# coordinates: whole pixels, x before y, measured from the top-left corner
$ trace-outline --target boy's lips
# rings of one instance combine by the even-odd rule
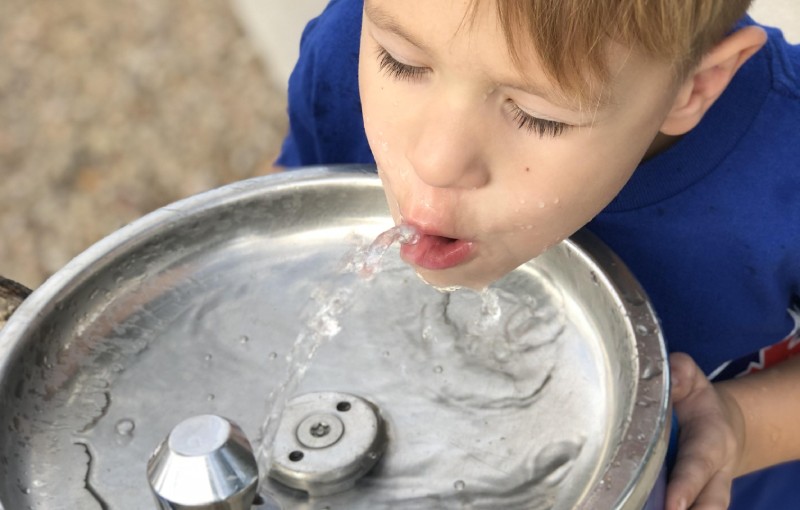
[[[438,270],[451,268],[465,262],[473,252],[474,243],[470,241],[445,237],[419,230],[419,240],[413,244],[402,244],[400,250],[401,256],[405,261],[422,268],[430,270]]]

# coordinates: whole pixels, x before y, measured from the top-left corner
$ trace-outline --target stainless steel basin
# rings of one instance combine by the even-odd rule
[[[255,445],[260,441],[264,421],[290,370],[286,358],[311,331],[315,311],[341,289],[349,289],[346,305],[334,319],[339,332],[318,345],[307,371],[290,392],[348,392],[375,402],[387,424],[388,446],[378,465],[349,491],[314,498],[261,477],[261,508],[499,508],[524,508],[641,509],[662,467],[668,433],[668,375],[663,338],[647,298],[621,261],[587,232],[580,232],[494,285],[502,305],[513,308],[503,327],[509,330],[525,324],[539,336],[521,347],[499,337],[480,342],[473,329],[482,297],[464,290],[447,296],[425,285],[390,250],[383,271],[367,282],[341,273],[343,259],[392,225],[378,178],[361,167],[309,169],[245,181],[207,192],[158,210],[97,243],[53,276],[24,302],[0,333],[0,509],[144,509],[156,507],[144,473],[149,456],[174,425],[194,415],[215,414],[234,419]],[[520,306],[531,316],[514,315]]]

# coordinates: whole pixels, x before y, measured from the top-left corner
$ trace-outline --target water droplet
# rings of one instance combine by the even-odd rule
[[[434,373],[435,373],[439,374],[443,372],[443,367],[439,365],[438,365],[433,368]]]
[[[385,351],[382,353],[383,357],[390,357],[390,351]]]
[[[662,374],[662,369],[654,364],[653,360],[649,359],[645,359],[641,372],[641,378],[644,380],[649,380]]]
[[[645,434],[641,433],[637,435],[636,438],[638,441],[642,441],[642,442],[646,440],[646,438]]]
[[[275,360],[277,357],[277,353],[275,352],[270,352],[268,356],[268,359],[271,360]]]
[[[213,393],[209,393],[206,398],[207,398],[208,401],[213,401],[215,399],[215,395]]]
[[[204,356],[204,360],[208,362],[212,360],[213,358],[212,354],[208,353]]]
[[[245,344],[249,342],[250,338],[246,335],[242,335],[239,340],[241,344]]]
[[[635,326],[635,330],[638,335],[647,335],[651,332],[648,326],[644,324],[638,324]]]
[[[456,490],[459,491],[463,491],[466,487],[466,483],[462,480],[456,480],[453,485]]]
[[[123,418],[116,423],[115,428],[117,434],[124,436],[131,436],[135,428],[135,422],[131,419],[127,418]]]

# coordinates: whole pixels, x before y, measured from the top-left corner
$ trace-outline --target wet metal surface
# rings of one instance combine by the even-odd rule
[[[666,448],[667,382],[662,338],[645,296],[616,258],[582,233],[517,270],[495,286],[504,319],[488,330],[474,319],[482,297],[475,293],[442,294],[426,286],[390,252],[385,270],[368,281],[356,278],[345,285],[335,278],[348,254],[391,226],[378,179],[373,175],[316,170],[244,181],[164,208],[108,237],[71,262],[25,301],[0,333],[0,497],[4,509],[149,509],[153,501],[144,471],[149,456],[174,426],[191,415],[214,414],[234,419],[256,447],[275,394],[290,371],[286,359],[319,307],[338,291],[351,289],[330,340],[320,345],[294,394],[335,391],[356,394],[375,403],[386,421],[388,445],[381,461],[348,492],[309,500],[305,493],[282,488],[261,474],[263,498],[287,509],[391,508],[397,501],[404,508],[640,508],[656,478]],[[502,331],[513,331],[515,342],[507,342]]]
[[[165,510],[250,510],[256,494],[258,483],[258,471],[254,454],[249,442],[238,425],[223,417],[212,415],[200,415],[187,419],[176,425],[156,450],[147,465],[147,476],[159,508]]]

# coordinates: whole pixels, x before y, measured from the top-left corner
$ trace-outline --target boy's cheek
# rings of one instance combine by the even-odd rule
[[[386,174],[378,164],[378,174],[381,179],[382,186],[389,210],[395,224],[399,224],[402,220],[399,205],[392,186],[388,180]]]

